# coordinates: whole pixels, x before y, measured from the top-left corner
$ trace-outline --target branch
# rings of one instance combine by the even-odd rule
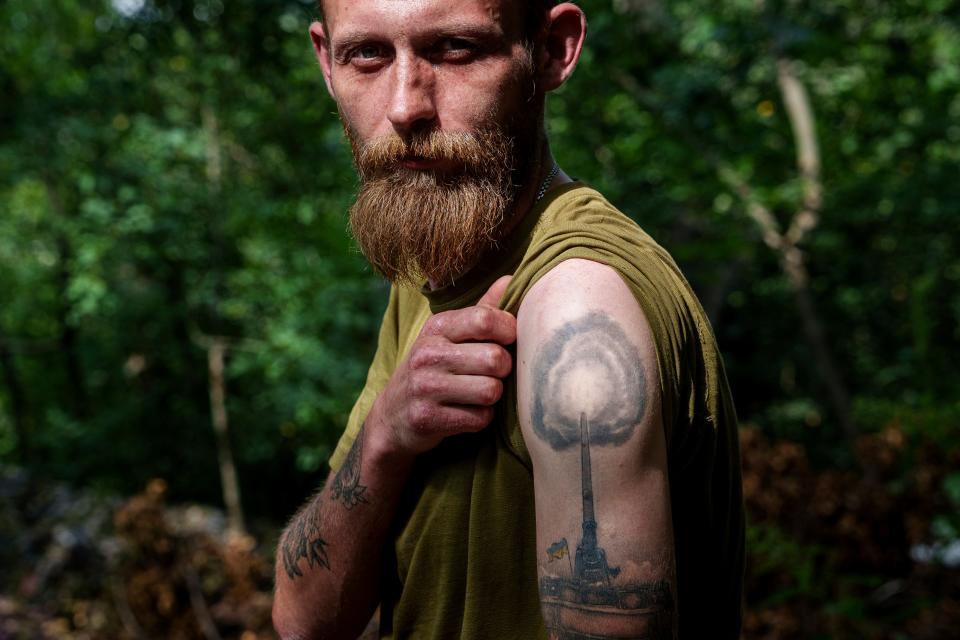
[[[713,159],[715,168],[719,177],[744,203],[747,214],[761,229],[764,242],[772,249],[782,253],[785,248],[786,244],[777,219],[769,209],[761,200],[742,176],[727,163],[721,160]]]
[[[791,245],[799,244],[807,234],[817,226],[822,203],[821,160],[816,134],[815,120],[807,90],[796,74],[794,62],[781,58],[777,64],[779,85],[787,114],[792,128],[796,146],[797,164],[803,187],[803,193],[801,206],[794,216],[787,234],[787,239]]]
[[[224,502],[228,513],[229,527],[232,533],[244,534],[245,530],[239,485],[229,437],[229,423],[226,402],[225,358],[228,347],[222,343],[214,341],[208,350],[209,392],[212,424],[216,437],[218,458]]]
[[[746,179],[728,162],[708,149],[698,153],[713,167],[721,181],[741,200],[748,215],[761,230],[764,243],[780,256],[784,273],[794,293],[804,332],[823,377],[831,402],[850,445],[854,446],[858,431],[851,417],[849,396],[829,349],[822,324],[809,289],[809,275],[799,243],[817,226],[822,202],[821,166],[814,116],[808,93],[796,75],[794,62],[781,58],[778,62],[778,79],[786,111],[792,127],[797,151],[797,163],[804,194],[785,234],[776,217],[757,194]],[[688,128],[680,124],[669,122],[654,95],[626,73],[614,74],[614,80],[641,105],[659,118],[665,127],[677,135],[692,149],[703,149],[703,142],[692,135]]]

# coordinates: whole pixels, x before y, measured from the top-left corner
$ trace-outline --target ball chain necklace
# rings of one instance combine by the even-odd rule
[[[552,168],[552,169],[544,180],[536,196],[534,203],[535,204],[541,200],[556,177],[559,171],[559,166],[555,161]]]

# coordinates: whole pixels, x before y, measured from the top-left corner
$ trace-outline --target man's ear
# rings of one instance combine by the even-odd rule
[[[332,53],[330,47],[329,39],[322,23],[315,21],[309,26],[309,32],[313,47],[322,71],[326,85],[331,97],[336,98],[331,79],[331,69]]]
[[[552,8],[549,14],[538,61],[538,87],[545,92],[554,90],[561,86],[572,74],[580,57],[587,30],[585,13],[573,3],[562,3]]]

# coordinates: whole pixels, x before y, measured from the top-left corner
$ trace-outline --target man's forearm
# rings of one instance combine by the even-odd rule
[[[293,639],[355,637],[362,631],[376,605],[381,552],[398,497],[408,473],[410,461],[391,457],[379,439],[364,425],[342,466],[316,495],[298,512],[282,535],[277,551],[276,590],[273,613],[275,627],[281,637]]]
[[[507,348],[516,338],[516,318],[494,306],[503,296],[511,277],[497,279],[475,306],[439,313],[428,318],[405,360],[397,367],[375,401],[344,464],[317,495],[296,515],[281,538],[277,561],[274,624],[283,639],[357,638],[375,608],[384,542],[400,495],[416,456],[435,448],[444,438],[457,434],[478,431],[489,425],[503,390],[503,380],[514,366]]]

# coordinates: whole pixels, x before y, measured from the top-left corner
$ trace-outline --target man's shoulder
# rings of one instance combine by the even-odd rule
[[[516,312],[530,290],[549,274],[559,288],[580,286],[574,282],[599,283],[614,276],[623,279],[637,297],[655,298],[674,289],[686,287],[686,283],[670,254],[636,223],[596,190],[579,182],[566,187],[550,200],[531,231],[527,248],[514,273],[514,278],[503,304],[504,308]]]
[[[617,269],[601,261],[577,257],[570,257],[555,264],[530,286],[520,309],[528,308],[532,305],[552,307],[568,306],[574,302],[600,298],[607,298],[616,295],[633,298],[629,290],[623,287],[622,276]]]
[[[635,294],[617,269],[597,260],[572,257],[554,265],[528,289],[517,313],[519,325],[538,327],[545,324],[554,324],[560,317],[571,321],[594,318],[601,310],[604,317],[628,319],[632,322],[647,325],[645,316]],[[526,317],[540,318],[538,323],[524,323]]]
[[[536,260],[539,256],[577,253],[579,257],[590,259],[591,255],[610,258],[602,261],[620,272],[631,268],[647,271],[665,268],[680,273],[673,258],[641,225],[594,188],[582,183],[573,183],[559,193],[546,207],[531,234],[529,248],[524,260]]]
[[[637,224],[596,191],[588,188],[573,188],[565,192],[547,207],[531,240],[529,247],[515,274],[503,306],[513,312],[548,317],[562,312],[573,303],[582,306],[610,304],[626,312],[648,328],[662,373],[670,379],[663,382],[675,396],[679,387],[680,363],[705,358],[711,362],[720,361],[709,321],[696,295],[670,254]]]
[[[643,233],[640,227],[600,192],[594,188],[581,182],[575,182],[561,187],[548,203],[539,219],[534,235],[542,233],[556,227],[565,227],[581,225],[596,225],[620,227]]]

